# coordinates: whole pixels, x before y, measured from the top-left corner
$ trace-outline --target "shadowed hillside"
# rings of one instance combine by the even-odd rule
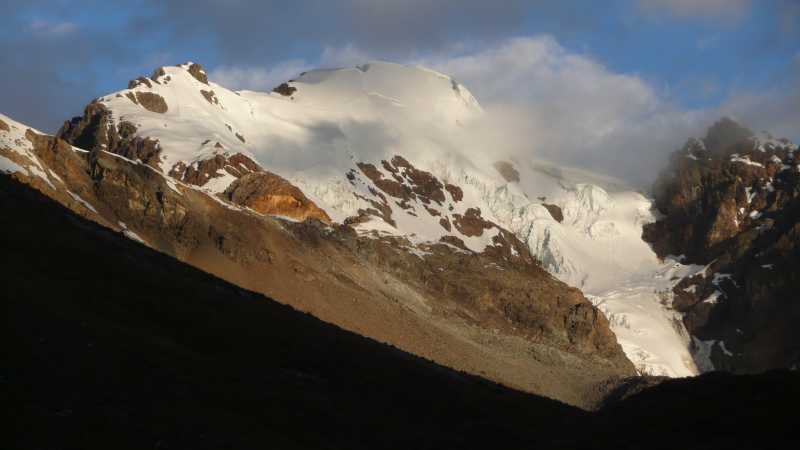
[[[227,283],[80,218],[41,195],[5,177],[0,177],[0,201],[5,212],[0,219],[5,270],[2,296],[8,313],[9,353],[4,378],[15,423],[2,448],[251,448],[268,444],[273,448],[428,448],[461,447],[481,442],[533,443],[546,438],[548,428],[559,428],[584,415],[578,410],[550,400],[524,394],[437,365],[387,346],[342,330],[266,298]]]
[[[7,352],[2,375],[5,411],[12,417],[10,430],[3,434],[2,448],[113,448],[117,449],[328,448],[580,448],[790,448],[797,443],[794,415],[785,413],[800,400],[800,376],[784,370],[757,376],[707,375],[694,379],[670,380],[646,389],[640,378],[618,387],[609,398],[615,400],[595,415],[546,399],[516,391],[441,366],[345,331],[249,291],[245,291],[76,216],[38,193],[6,177],[0,177],[0,241],[4,254],[2,295],[7,313]]]

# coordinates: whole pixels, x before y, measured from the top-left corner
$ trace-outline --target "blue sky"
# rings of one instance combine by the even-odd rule
[[[493,2],[473,0],[405,1],[374,0],[246,1],[241,0],[149,1],[11,1],[0,20],[0,112],[47,131],[54,131],[62,120],[77,114],[94,97],[126,87],[127,80],[149,73],[157,66],[195,60],[236,87],[265,87],[260,84],[223,76],[233,70],[272,73],[265,81],[290,72],[292,68],[347,63],[359,57],[401,61],[427,61],[450,68],[452,59],[503,46],[509,39],[547,37],[556,41],[562,58],[580,57],[600,66],[608,73],[634,77],[651,89],[660,105],[683,111],[732,112],[757,123],[751,125],[798,138],[800,61],[800,0],[706,0],[508,1],[499,7]],[[469,86],[482,102],[481,86]]]

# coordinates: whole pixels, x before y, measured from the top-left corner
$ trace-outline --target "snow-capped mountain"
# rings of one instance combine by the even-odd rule
[[[88,106],[84,115],[66,123],[58,135],[81,149],[114,153],[144,164],[161,173],[170,183],[199,189],[228,203],[245,197],[250,201],[240,205],[265,213],[300,218],[313,217],[351,225],[360,235],[397,236],[409,240],[409,250],[425,257],[425,245],[442,242],[468,252],[518,254],[512,240],[521,242],[543,267],[559,279],[582,290],[607,315],[622,347],[641,372],[677,376],[698,373],[689,350],[689,335],[663,300],[677,279],[697,269],[670,259],[663,263],[641,238],[643,224],[655,221],[650,200],[618,180],[541,161],[509,156],[500,149],[476,148],[469,135],[485,114],[467,88],[445,75],[423,68],[375,61],[355,68],[311,71],[277,87],[273,92],[231,91],[209,80],[201,66],[193,63],[157,69],[152,76],[132,80],[127,89],[101,97]],[[294,195],[290,203],[298,201],[298,212],[269,196],[263,199],[265,181],[252,181],[259,171],[267,171],[297,187],[313,206]],[[324,213],[308,213],[315,206]]]
[[[203,192],[227,208],[298,220],[315,219],[328,224],[343,224],[368,239],[400,239],[404,250],[425,262],[433,246],[444,245],[464,254],[484,254],[508,262],[533,258],[554,277],[581,290],[606,316],[622,348],[641,373],[682,377],[712,368],[706,344],[688,334],[682,313],[673,309],[677,286],[706,272],[709,262],[690,254],[686,265],[683,256],[658,255],[642,238],[643,228],[661,219],[650,199],[616,179],[486,147],[486,139],[473,139],[486,114],[467,88],[445,75],[420,67],[373,61],[353,68],[309,71],[275,88],[272,92],[232,91],[209,80],[201,66],[191,63],[157,69],[151,76],[132,79],[127,89],[98,98],[87,106],[84,115],[65,123],[58,135],[76,152],[88,152],[90,167],[101,152],[149,169],[179,196],[188,190]],[[1,144],[17,153],[0,153],[4,172],[26,173],[55,189],[58,175],[33,151],[36,132],[3,116],[6,129]],[[726,144],[708,137],[703,141],[694,140],[684,159],[698,162],[706,147]],[[91,211],[96,206],[70,190],[64,200]],[[736,153],[730,160],[752,166],[763,164]],[[761,153],[778,142],[761,138]],[[143,239],[125,225],[125,232]]]
[[[466,89],[447,77],[424,69],[375,62],[352,70],[311,72],[268,93],[231,92],[209,81],[196,63],[157,70],[153,77],[133,80],[128,89],[91,101],[83,115],[65,123],[57,136],[48,136],[4,116],[0,117],[3,171],[13,179],[38,190],[72,211],[134,240],[243,287],[275,298],[334,324],[446,365],[585,407],[596,405],[603,391],[596,386],[635,373],[602,313],[579,291],[554,278],[538,265],[525,243],[505,227],[491,209],[496,193],[515,189],[508,180],[518,163],[474,157],[458,136],[484,113]],[[558,216],[558,206],[549,205],[539,213]]]

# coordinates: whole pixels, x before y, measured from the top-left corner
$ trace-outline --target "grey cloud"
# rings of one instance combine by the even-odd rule
[[[444,45],[453,38],[485,39],[519,30],[531,3],[520,0],[504,1],[501,8],[496,3],[479,0],[442,0],[438,1],[418,0],[401,1],[381,0],[345,0],[341,1],[303,0],[292,2],[269,0],[259,2],[200,0],[176,0],[171,2],[152,1],[148,2],[158,20],[143,20],[134,25],[138,31],[152,31],[167,24],[173,28],[172,39],[184,41],[195,39],[200,43],[207,40],[219,47],[222,64],[229,64],[286,58],[323,43],[338,47],[352,42],[362,48],[379,51],[387,58],[403,57],[419,49],[429,49]]]

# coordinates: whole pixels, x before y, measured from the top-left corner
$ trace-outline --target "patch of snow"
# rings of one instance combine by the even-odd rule
[[[763,164],[751,160],[747,157],[741,157],[736,154],[730,156],[730,161],[735,162],[743,163],[749,165],[759,167],[764,167]]]
[[[716,304],[719,302],[719,298],[724,295],[724,293],[718,290],[716,290],[701,302],[711,304]]]
[[[138,242],[142,244],[147,245],[146,241],[137,234],[134,232],[126,228],[122,231],[124,236],[130,239]]]
[[[17,172],[28,173],[28,171],[23,167],[0,154],[0,170],[7,173],[13,173]]]
[[[92,205],[82,198],[69,190],[67,190],[67,193],[76,201],[82,205],[87,209],[96,214],[97,214],[97,211]]]
[[[746,187],[745,189],[746,193],[747,201],[748,204],[752,203],[752,201],[756,194],[752,192],[752,188],[750,187]]]
[[[693,336],[692,339],[694,350],[694,359],[697,361],[698,369],[703,372],[713,371],[715,368],[710,358],[712,349],[717,341],[713,340],[703,341]]]

